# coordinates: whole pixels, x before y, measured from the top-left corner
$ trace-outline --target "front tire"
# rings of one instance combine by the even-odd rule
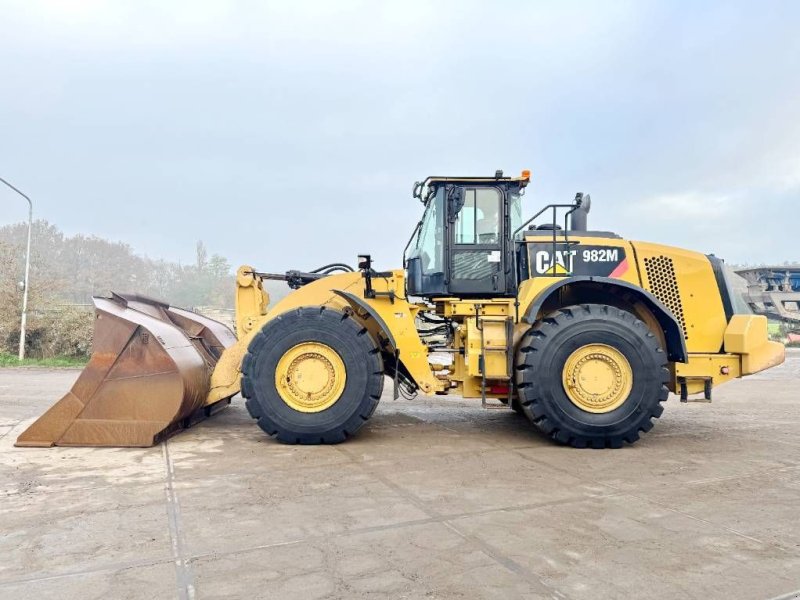
[[[545,434],[558,441],[575,447],[616,448],[639,439],[639,433],[649,431],[653,426],[652,420],[663,413],[662,401],[667,400],[669,375],[666,356],[657,339],[644,323],[628,312],[608,305],[585,304],[560,309],[537,322],[522,339],[517,355],[516,380],[523,412]]]
[[[328,444],[341,442],[356,433],[374,412],[381,395],[384,381],[383,364],[379,349],[366,329],[350,316],[337,310],[324,307],[304,307],[283,314],[268,322],[251,342],[242,364],[242,391],[249,412],[265,432],[288,444]]]

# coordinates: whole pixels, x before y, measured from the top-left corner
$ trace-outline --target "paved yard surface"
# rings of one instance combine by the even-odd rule
[[[282,446],[263,436],[237,398],[229,409],[159,447],[148,449],[15,449],[12,445],[17,433],[72,385],[76,371],[0,369],[0,598],[118,599],[169,598],[575,598],[791,598],[800,588],[800,353],[791,352],[785,366],[718,389],[713,404],[681,404],[672,398],[655,429],[634,446],[619,450],[575,450],[552,445],[510,410],[485,411],[462,399],[422,398],[410,403],[385,397],[368,427],[353,441],[334,447]]]

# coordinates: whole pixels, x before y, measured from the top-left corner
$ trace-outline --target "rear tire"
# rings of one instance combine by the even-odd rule
[[[251,342],[242,364],[242,391],[248,411],[266,433],[287,444],[328,444],[341,442],[356,433],[372,415],[380,399],[384,381],[383,364],[379,349],[365,328],[347,314],[327,307],[303,307],[281,315],[268,322]],[[338,374],[326,381],[328,370],[312,365],[313,376],[322,373],[323,384],[317,386],[329,390],[327,402],[324,397],[317,405],[304,406],[302,397],[293,399],[286,389],[279,390],[276,383],[278,370],[285,368],[287,357],[299,351],[301,363],[306,357]],[[314,358],[313,348],[321,348],[329,359]],[[313,349],[302,355],[304,346]],[[339,372],[343,366],[344,378]]]
[[[511,401],[510,408],[517,414],[522,415],[524,414],[518,398],[514,397]],[[504,404],[508,405],[508,398],[499,398],[500,402]]]
[[[516,377],[522,411],[543,433],[561,443],[577,447],[616,448],[639,439],[639,433],[649,431],[653,426],[652,420],[663,413],[662,401],[667,400],[669,375],[666,356],[657,339],[644,323],[628,312],[608,305],[585,304],[563,308],[538,321],[523,338],[517,354]],[[607,390],[596,381],[608,381]]]
[[[524,415],[524,412],[518,398],[513,398],[511,402],[511,407],[512,409],[515,413],[520,415]]]

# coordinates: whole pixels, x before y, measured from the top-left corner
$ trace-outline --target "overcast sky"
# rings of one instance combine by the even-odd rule
[[[210,252],[265,270],[311,268],[336,259],[352,263],[357,253],[372,252],[378,268],[400,266],[402,249],[423,208],[410,194],[413,181],[431,174],[479,175],[531,169],[534,176],[525,201],[528,213],[548,202],[569,200],[577,190],[592,193],[591,227],[616,231],[624,237],[661,242],[717,254],[734,263],[800,259],[800,2],[497,2],[253,1],[232,2],[188,1],[0,0],[0,174],[34,197],[35,213],[70,234],[86,233],[126,242],[147,256],[192,262],[196,240],[203,239]],[[0,225],[25,219],[25,204],[10,192],[0,191]]]

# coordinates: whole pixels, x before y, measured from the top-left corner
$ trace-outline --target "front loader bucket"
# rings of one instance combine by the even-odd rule
[[[219,322],[145,297],[112,293],[112,298],[93,297],[96,310],[92,357],[71,390],[18,437],[16,446],[122,446],[143,447],[152,446],[177,431],[211,414],[214,407],[227,405],[230,400],[224,399],[213,406],[205,406],[213,369],[223,350],[237,342],[234,333]]]

